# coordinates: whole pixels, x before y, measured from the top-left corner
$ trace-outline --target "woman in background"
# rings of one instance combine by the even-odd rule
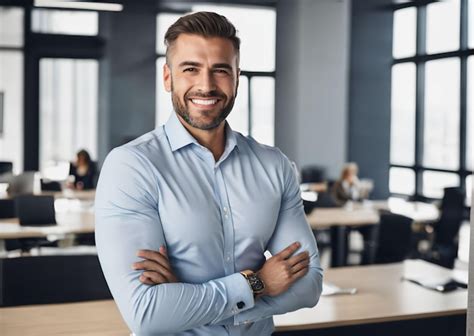
[[[333,187],[332,191],[334,199],[338,205],[344,205],[348,201],[358,201],[362,199],[363,194],[358,176],[358,167],[356,163],[347,163],[344,167],[341,173],[340,179],[336,181]]]
[[[96,185],[95,186],[97,172],[95,164],[91,159],[89,153],[83,149],[78,152],[76,156],[76,161],[70,165],[70,170],[69,175],[74,176],[74,183],[70,186],[76,189],[81,190],[94,189]]]

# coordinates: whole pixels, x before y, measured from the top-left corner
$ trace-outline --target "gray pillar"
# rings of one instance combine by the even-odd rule
[[[106,45],[105,56],[100,65],[99,132],[99,155],[101,162],[111,149],[129,140],[154,129],[155,121],[155,76],[156,68],[155,63],[156,15],[153,6],[141,4],[136,6],[130,5],[126,6],[126,10],[118,13],[100,13],[100,35],[106,39]]]
[[[349,160],[358,163],[361,177],[368,177],[374,180],[374,190],[371,197],[380,199],[389,197],[390,132],[391,85],[392,39],[393,11],[387,6],[393,2],[389,0],[352,0],[352,6],[350,79],[349,98],[349,135],[348,142]]]
[[[337,1],[331,0],[302,0],[288,1],[282,0],[277,2],[276,100],[275,123],[275,143],[290,159],[295,161],[300,168],[305,165],[313,164],[325,167],[330,178],[335,178],[346,159],[347,110],[348,56],[349,46],[349,22],[350,0]]]

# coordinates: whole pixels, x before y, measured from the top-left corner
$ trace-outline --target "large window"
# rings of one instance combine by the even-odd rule
[[[447,0],[424,5],[402,4],[394,11],[393,48],[391,128],[391,153],[390,190],[393,194],[413,196],[420,199],[434,199],[443,197],[443,188],[455,186],[469,187],[472,183],[473,157],[472,136],[473,128],[473,105],[472,100],[473,80],[474,0]]]
[[[23,9],[19,8],[0,7],[0,161],[9,161],[13,163],[14,172],[19,173],[23,168],[23,20],[24,14]]]
[[[98,22],[99,16],[97,12],[89,11],[74,11],[62,10],[40,9],[36,9],[32,11],[31,28],[33,32],[56,34],[79,35],[97,35],[98,33],[99,26]]]
[[[236,26],[241,42],[241,54],[240,62],[241,74],[238,95],[233,109],[227,120],[233,129],[245,135],[250,135],[260,142],[270,145],[274,145],[275,57],[276,25],[276,14],[275,9],[271,8],[207,5],[201,5],[197,4],[192,6],[191,11],[215,11],[225,16]],[[165,47],[163,41],[165,33],[169,26],[177,20],[181,15],[169,13],[160,13],[157,17],[157,95],[156,124],[160,125],[166,122],[172,110],[171,97],[163,88],[163,66],[165,62]]]
[[[97,158],[97,125],[98,115],[97,111],[98,89],[98,60],[50,59],[42,59],[40,63],[40,168],[46,176],[52,167],[62,166],[64,162],[72,161],[78,149],[86,149],[93,158]],[[53,178],[59,178],[59,176],[47,176]]]

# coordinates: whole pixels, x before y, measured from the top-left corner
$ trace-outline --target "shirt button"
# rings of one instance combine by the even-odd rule
[[[230,262],[231,259],[230,256],[227,256],[226,259],[227,262]]]
[[[223,207],[224,214],[225,213],[227,213],[228,209],[227,207]]]
[[[243,309],[245,307],[245,303],[241,301],[237,303],[237,308],[239,309]]]

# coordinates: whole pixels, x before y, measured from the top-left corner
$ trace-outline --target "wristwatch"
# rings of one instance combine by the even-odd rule
[[[246,270],[241,272],[240,272],[245,278],[253,292],[254,296],[255,297],[256,297],[263,293],[265,286],[263,282],[258,276],[257,274],[250,270]]]

